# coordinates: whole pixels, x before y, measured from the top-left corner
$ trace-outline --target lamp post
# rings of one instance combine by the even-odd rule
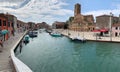
[[[113,15],[111,11],[110,14],[110,18],[109,29],[110,37],[110,41],[112,41],[112,22],[113,18],[112,20]]]

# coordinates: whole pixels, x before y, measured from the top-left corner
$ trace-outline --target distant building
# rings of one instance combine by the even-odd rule
[[[45,22],[41,22],[43,23],[38,23],[39,25],[40,30],[41,29],[45,28],[46,29],[51,29],[50,25],[49,25]]]
[[[34,24],[36,23],[33,22],[28,22],[29,29],[33,29],[34,28]]]
[[[97,16],[96,19],[96,24],[98,28],[99,26],[100,30],[102,28],[109,29],[110,21],[110,15],[99,15],[101,16]],[[118,17],[113,16],[112,18],[111,16],[112,22],[112,24],[118,23],[119,19]]]
[[[36,23],[38,24],[34,24],[36,25],[34,26],[36,30],[39,29],[40,29],[40,23]]]
[[[63,29],[65,24],[65,22],[59,22],[57,21],[53,23],[52,26],[53,29]]]
[[[12,26],[13,29],[11,30],[13,35],[14,35],[17,30],[17,17],[16,17],[13,15],[7,13],[6,15],[8,19],[8,23]]]
[[[18,32],[22,32],[26,30],[26,24],[28,24],[20,20],[17,20],[17,24]]]
[[[79,31],[89,31],[94,30],[95,26],[94,28],[95,24],[94,26],[94,20],[93,15],[82,15],[81,12],[81,5],[77,3],[76,5],[75,3],[74,15],[74,19],[69,25],[69,29]]]

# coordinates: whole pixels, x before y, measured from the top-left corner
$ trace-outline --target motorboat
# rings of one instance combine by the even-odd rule
[[[29,36],[32,37],[37,37],[38,33],[37,31],[29,31]]]
[[[71,41],[74,41],[85,42],[86,42],[86,39],[79,36],[75,37],[70,38],[73,40]]]
[[[52,32],[51,35],[51,36],[56,37],[61,37],[63,35],[61,34],[56,32]]]
[[[29,35],[26,35],[23,40],[23,42],[26,43],[24,44],[29,43]]]
[[[48,33],[52,33],[52,30],[48,30],[46,29],[47,34]]]

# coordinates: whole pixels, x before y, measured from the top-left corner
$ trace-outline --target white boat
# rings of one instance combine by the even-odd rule
[[[62,35],[62,34],[54,32],[53,33],[52,31],[51,36],[56,37],[61,37]]]
[[[86,39],[79,36],[75,37],[70,38],[74,41],[76,41],[85,42],[86,40]]]
[[[38,31],[29,31],[29,36],[32,37],[37,37],[38,33]]]

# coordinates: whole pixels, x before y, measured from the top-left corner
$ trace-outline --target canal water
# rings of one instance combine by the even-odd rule
[[[23,46],[22,51],[20,54],[18,49],[16,55],[19,59],[29,66],[33,71],[34,72],[120,72],[120,44],[118,43],[114,43],[96,42],[89,42],[91,41],[84,43],[80,43],[72,42],[69,38],[62,36],[64,37],[54,37],[50,36],[48,33],[42,32],[44,33],[39,33],[38,37],[31,39],[29,44]]]

